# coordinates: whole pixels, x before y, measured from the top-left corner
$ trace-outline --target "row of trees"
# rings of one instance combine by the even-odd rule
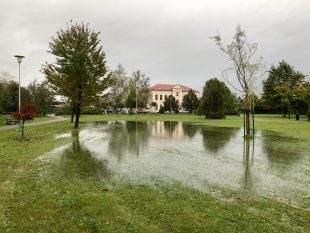
[[[135,71],[131,75],[127,75],[125,68],[120,64],[119,64],[116,69],[112,71],[110,76],[111,78],[111,82],[108,93],[106,97],[107,105],[112,107],[114,112],[118,113],[120,109],[125,107],[129,108],[131,113],[135,107],[142,109],[146,107],[148,103],[150,96],[150,92],[148,88],[149,86],[149,78],[139,70]]]
[[[47,114],[54,111],[54,107],[53,107],[55,95],[49,87],[46,82],[38,83],[35,81],[25,87],[21,87],[21,106],[30,105],[35,105],[37,109],[39,115],[45,116]],[[18,83],[14,81],[4,78],[9,75],[6,73],[1,73],[0,76],[0,92],[0,114],[9,114],[13,112],[18,112]]]

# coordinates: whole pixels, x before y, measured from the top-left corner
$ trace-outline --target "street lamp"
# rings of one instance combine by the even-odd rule
[[[19,93],[19,98],[18,107],[19,113],[21,110],[21,93],[20,78],[20,65],[22,61],[23,57],[24,59],[25,57],[21,55],[15,55],[14,57],[18,58],[17,59],[17,60],[19,67],[19,91],[18,89]]]

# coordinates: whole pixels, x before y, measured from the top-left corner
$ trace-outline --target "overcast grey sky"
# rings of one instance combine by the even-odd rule
[[[138,69],[142,70],[151,80],[151,84],[160,83],[181,83],[200,90],[205,81],[213,77],[221,77],[222,70],[229,66],[226,56],[220,52],[214,43],[209,37],[215,34],[218,28],[225,42],[229,42],[238,24],[247,32],[249,42],[259,42],[258,54],[263,56],[268,66],[278,63],[281,58],[285,59],[307,75],[310,73],[310,0],[100,0],[0,0],[0,71],[5,71],[17,76],[17,64],[13,56],[18,53],[27,56],[22,65],[22,77],[24,85],[35,79],[42,80],[43,76],[39,70],[44,62],[51,61],[52,57],[47,52],[50,39],[58,29],[64,27],[66,22],[88,22],[92,28],[102,32],[103,47],[106,53],[106,58],[110,69],[114,68],[118,63],[122,63],[126,69],[130,73]]]

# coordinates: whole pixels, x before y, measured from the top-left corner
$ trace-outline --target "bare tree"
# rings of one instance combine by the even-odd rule
[[[216,43],[222,51],[228,55],[229,59],[233,66],[223,70],[222,75],[226,82],[236,90],[241,93],[243,99],[244,119],[244,136],[251,136],[251,126],[250,113],[253,113],[252,117],[252,121],[253,129],[254,131],[254,110],[255,82],[257,78],[265,73],[264,68],[265,66],[262,57],[256,57],[256,55],[258,44],[256,43],[251,43],[247,41],[246,32],[242,30],[240,26],[238,26],[235,34],[231,43],[225,46],[222,43],[222,39],[219,33],[215,36],[211,37]],[[234,79],[238,82],[233,81]]]

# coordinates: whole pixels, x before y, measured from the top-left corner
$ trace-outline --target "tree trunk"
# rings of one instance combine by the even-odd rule
[[[245,112],[246,117],[245,122],[246,128],[245,126],[246,130],[246,136],[249,136],[250,134],[250,112],[247,108],[246,110],[246,114]]]
[[[252,113],[252,131],[254,137],[255,126],[254,119],[254,110]]]
[[[76,109],[76,114],[74,115],[76,115],[75,119],[75,123],[74,128],[77,129],[79,124],[80,112],[81,103],[79,101],[78,105],[77,103],[75,107]]]
[[[75,106],[76,105],[72,104],[71,117],[71,123],[73,123],[74,118]]]
[[[22,138],[24,138],[24,122],[26,121],[22,120],[21,128]]]
[[[246,126],[245,121],[245,111],[243,111],[243,129],[244,137],[246,135],[246,131],[245,130]]]

